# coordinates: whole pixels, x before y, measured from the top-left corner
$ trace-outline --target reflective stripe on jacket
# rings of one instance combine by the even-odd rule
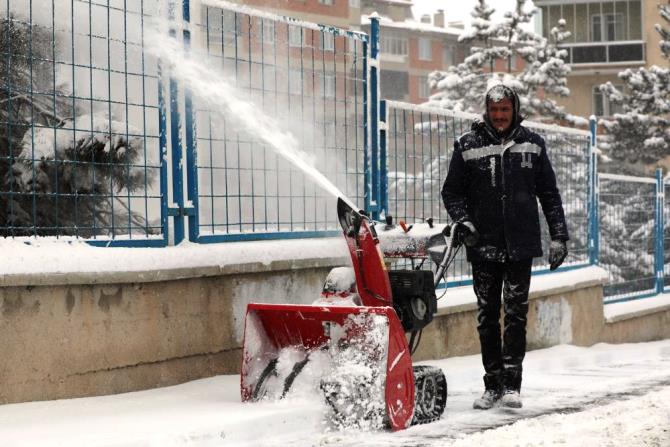
[[[538,198],[548,224],[551,238],[555,240],[569,240],[560,193],[556,185],[556,178],[547,154],[544,140],[539,135],[520,125],[512,132],[510,141],[502,142],[482,121],[472,125],[472,131],[464,135],[455,142],[454,149],[442,193],[444,204],[453,221],[471,221],[481,235],[475,247],[467,247],[468,260],[490,260],[495,261],[518,260],[542,256],[539,215],[537,202]]]

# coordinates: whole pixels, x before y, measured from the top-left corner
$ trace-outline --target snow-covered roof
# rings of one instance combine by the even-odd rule
[[[407,20],[402,22],[398,22],[384,16],[376,16],[379,18],[381,26],[390,28],[403,29],[411,31],[425,32],[445,34],[457,37],[465,30],[459,28],[446,26],[444,27],[439,27],[432,24],[420,22],[413,20]],[[361,15],[361,25],[370,25],[370,15]]]

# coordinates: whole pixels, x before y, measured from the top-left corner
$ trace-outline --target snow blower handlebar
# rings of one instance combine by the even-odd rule
[[[434,287],[437,288],[439,284],[457,253],[460,248],[461,244],[460,238],[455,237],[460,223],[457,222],[445,227],[443,231],[438,235],[436,235],[438,239],[443,239],[446,243],[445,247],[441,254],[441,257],[437,258],[433,256],[433,260],[438,266],[434,279]]]

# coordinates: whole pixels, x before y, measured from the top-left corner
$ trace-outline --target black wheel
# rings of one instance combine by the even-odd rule
[[[413,366],[414,379],[415,385],[415,403],[414,416],[411,425],[423,424],[431,422],[439,419],[445,410],[447,398],[447,384],[445,376],[441,369],[430,366],[420,365],[422,366]]]

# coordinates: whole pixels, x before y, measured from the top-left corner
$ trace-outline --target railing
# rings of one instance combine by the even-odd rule
[[[612,42],[592,42],[582,43],[562,44],[561,48],[568,51],[567,62],[573,65],[618,64],[645,63],[645,41],[614,41]]]

